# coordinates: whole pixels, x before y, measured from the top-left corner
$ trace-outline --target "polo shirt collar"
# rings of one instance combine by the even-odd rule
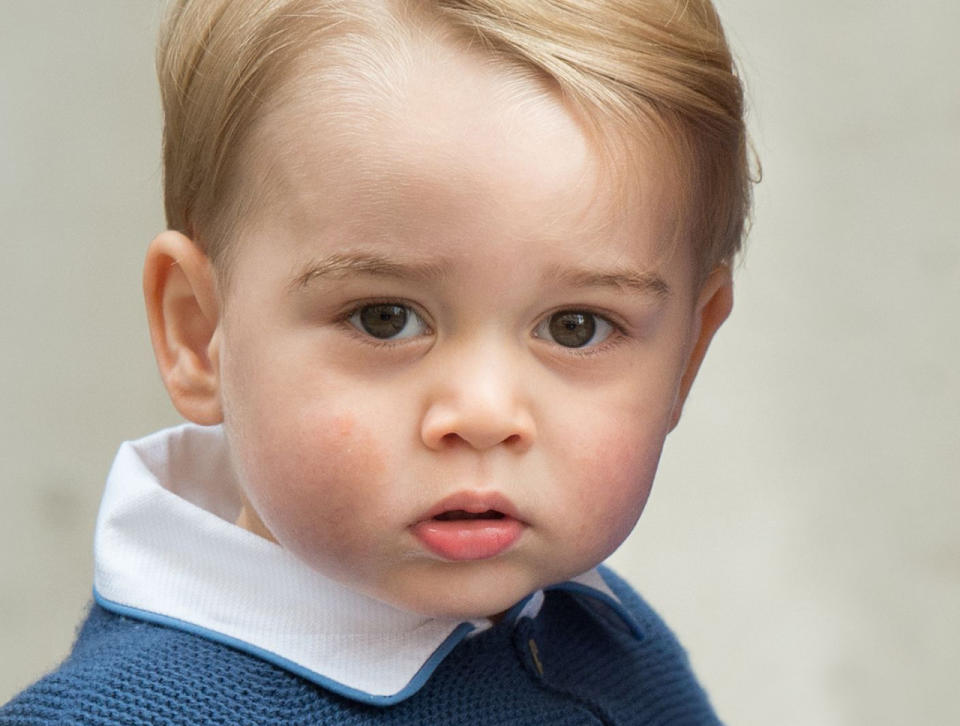
[[[95,601],[109,611],[191,632],[252,654],[350,699],[383,706],[406,699],[423,685],[446,655],[463,639],[491,627],[489,619],[463,620],[430,617],[407,612],[359,593],[311,569],[281,547],[233,524],[240,509],[222,428],[187,424],[122,444],[111,469],[96,526],[94,592]],[[609,606],[639,638],[639,627],[595,569],[556,587],[592,597]],[[544,594],[534,593],[512,609],[507,618],[536,617]]]

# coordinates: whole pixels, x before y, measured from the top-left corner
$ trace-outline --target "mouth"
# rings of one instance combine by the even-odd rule
[[[432,518],[435,521],[456,521],[479,520],[497,520],[504,519],[507,515],[497,510],[491,509],[484,512],[476,513],[466,511],[461,509],[444,511]]]
[[[412,527],[411,532],[429,551],[443,559],[451,561],[465,561],[489,559],[506,552],[518,541],[527,525],[519,519],[511,502],[500,495],[488,493],[480,494],[467,492],[452,496],[440,502]]]

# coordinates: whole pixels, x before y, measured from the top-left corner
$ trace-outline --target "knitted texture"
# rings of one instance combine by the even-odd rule
[[[193,634],[112,614],[94,604],[69,657],[61,666],[0,709],[0,726],[74,725],[155,725],[220,724],[228,725],[411,724],[522,726],[604,724],[695,726],[719,724],[691,672],[685,655],[669,630],[643,600],[615,575],[604,569],[607,582],[640,623],[645,637],[638,642],[605,606],[587,597],[563,591],[548,592],[542,611],[535,619],[501,624],[461,643],[440,665],[422,689],[400,704],[380,708],[348,700],[257,658]]]

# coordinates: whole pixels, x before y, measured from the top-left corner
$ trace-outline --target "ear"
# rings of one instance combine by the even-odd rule
[[[679,421],[684,404],[712,339],[717,331],[730,314],[733,304],[733,291],[732,276],[729,266],[724,264],[719,266],[711,272],[702,286],[695,308],[693,338],[671,419],[670,430],[674,428]]]
[[[143,287],[152,343],[162,379],[175,407],[185,418],[199,424],[210,425],[222,422],[219,388],[219,302],[213,268],[208,257],[191,239],[176,231],[166,231],[157,236],[149,246],[143,271]]]

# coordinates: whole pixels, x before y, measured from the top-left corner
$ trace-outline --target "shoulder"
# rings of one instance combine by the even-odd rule
[[[0,726],[35,726],[53,724],[103,726],[132,723],[194,724],[199,723],[285,723],[283,704],[309,704],[320,717],[326,705],[310,684],[261,660],[190,633],[109,613],[94,604],[69,657],[56,669],[0,708]]]
[[[601,567],[600,574],[625,610],[639,627],[639,636],[624,624],[622,617],[602,599],[565,591],[545,606],[549,631],[543,633],[548,643],[541,650],[553,649],[552,658],[564,667],[554,669],[552,675],[558,685],[601,703],[612,713],[621,714],[623,723],[641,722],[651,724],[719,724],[706,695],[693,672],[686,652],[672,631],[642,596],[609,568]],[[644,714],[638,722],[636,714]]]
[[[679,644],[672,632],[661,617],[653,608],[628,582],[607,566],[601,565],[598,570],[603,579],[624,607],[637,622],[645,637],[666,637],[676,642],[678,648]]]

